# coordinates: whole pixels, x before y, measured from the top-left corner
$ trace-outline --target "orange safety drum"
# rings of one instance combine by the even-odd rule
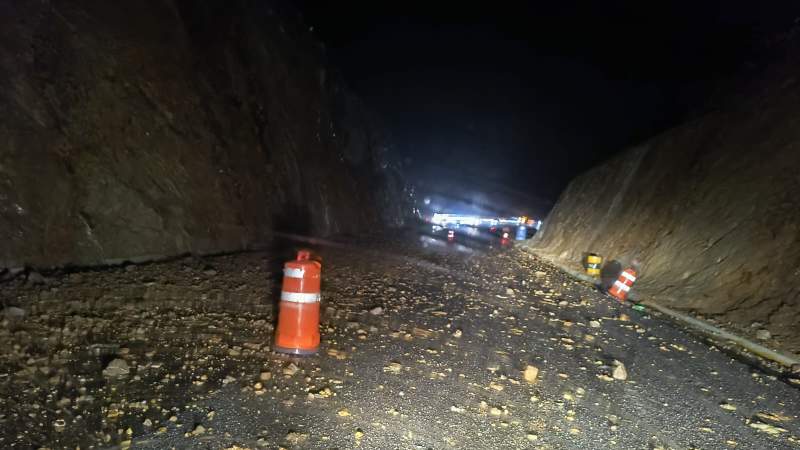
[[[310,251],[302,250],[298,252],[296,260],[287,262],[284,267],[284,276],[280,301],[278,322],[273,349],[278,352],[299,355],[308,355],[317,353],[320,342],[319,320],[320,310],[321,263],[310,259]]]

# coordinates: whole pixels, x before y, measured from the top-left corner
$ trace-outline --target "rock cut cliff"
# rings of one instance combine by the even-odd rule
[[[273,230],[317,236],[352,232],[402,220],[402,181],[383,159],[382,146],[359,138],[366,132],[356,117],[363,114],[342,83],[325,68],[324,51],[294,11],[278,2],[236,0],[232,1],[145,0],[128,2],[48,0],[33,2],[0,1],[0,243],[0,267],[81,265],[157,256],[239,250],[266,241]]]

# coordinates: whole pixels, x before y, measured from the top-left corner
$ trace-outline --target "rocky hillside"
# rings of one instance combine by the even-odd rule
[[[294,12],[273,2],[237,0],[227,1],[148,0],[123,2],[48,0],[32,2],[0,1],[0,167],[0,267],[90,264],[184,253],[239,250],[267,240],[271,230],[317,235],[352,232],[399,219],[403,183],[381,158],[383,147],[363,137],[358,107],[341,84],[324,67],[324,51]]]
[[[665,133],[576,178],[562,194],[540,234],[531,242],[537,252],[558,262],[578,267],[584,252],[593,252],[626,262],[636,257],[642,261],[642,273],[635,290],[668,306],[692,311],[724,321],[729,321],[746,333],[766,329],[775,339],[772,344],[800,352],[800,230],[800,86],[792,76],[778,78],[738,106],[714,113]]]

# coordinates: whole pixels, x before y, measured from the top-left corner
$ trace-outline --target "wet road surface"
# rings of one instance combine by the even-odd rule
[[[519,249],[474,248],[423,237],[319,247],[323,260],[322,344],[319,356],[301,359],[278,355],[270,351],[280,266],[292,254],[256,253],[158,263],[15,280],[1,285],[6,317],[0,329],[0,448],[280,448],[440,449],[444,448],[641,449],[800,449],[800,390],[733,359],[660,318],[629,309]]]

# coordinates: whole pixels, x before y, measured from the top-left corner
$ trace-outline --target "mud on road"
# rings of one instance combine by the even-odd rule
[[[281,263],[292,254],[256,253],[175,261],[15,279],[2,285],[3,318],[0,338],[0,448],[367,448],[371,449],[514,448],[571,449],[615,448],[800,449],[800,390],[733,359],[660,318],[626,308],[528,254],[515,249],[500,251],[449,247],[416,240],[388,240],[379,244],[319,248],[323,261],[322,343],[319,356],[301,359],[277,355],[270,349]]]

